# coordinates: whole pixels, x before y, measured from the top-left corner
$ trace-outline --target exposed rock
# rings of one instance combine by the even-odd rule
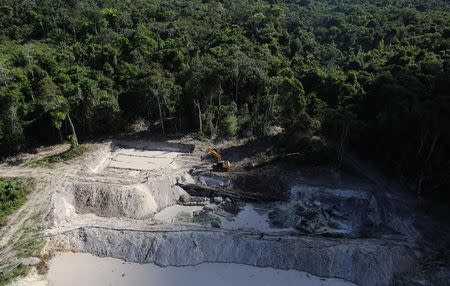
[[[240,206],[240,204],[231,200],[227,198],[223,203],[221,203],[219,207],[223,209],[225,211],[231,214],[233,214],[235,215],[239,213],[241,209]]]
[[[201,185],[206,186],[212,187],[229,188],[233,185],[230,179],[211,174],[209,175],[201,175],[198,177],[198,181],[199,181]]]
[[[215,197],[213,198],[214,202],[214,203],[219,204],[223,202],[223,198],[221,197]]]
[[[203,206],[207,204],[208,203],[208,199],[205,197],[199,197],[191,196],[187,194],[180,196],[179,200],[179,204],[186,206]]]
[[[282,209],[278,207],[268,213],[268,217],[270,221],[271,225],[272,225],[279,228],[286,228],[295,225],[296,221],[295,221],[297,217],[296,216],[292,209],[286,209],[288,208]]]
[[[220,228],[221,227],[221,223],[220,220],[212,220],[210,223],[212,227],[216,228]]]
[[[38,265],[41,261],[41,259],[37,257],[27,257],[29,258],[24,258],[20,260],[20,264],[24,265],[25,266],[33,266]]]
[[[298,186],[292,190],[293,195],[290,202],[284,203],[281,207],[277,207],[268,214],[271,224],[278,227],[294,227],[303,233],[320,233],[329,236],[363,237],[381,224],[381,221],[376,200],[370,193],[362,191],[331,189],[307,186]]]
[[[211,212],[215,210],[216,208],[216,206],[214,205],[205,205],[203,208],[203,210],[207,212]]]
[[[203,210],[199,211],[195,211],[193,214],[193,222],[199,223],[204,225],[211,226],[216,228],[220,228],[221,224],[221,221],[219,217],[211,212]]]

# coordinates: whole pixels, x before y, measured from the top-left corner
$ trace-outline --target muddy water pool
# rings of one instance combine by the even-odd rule
[[[58,253],[49,263],[49,270],[47,277],[49,284],[55,286],[98,286],[102,285],[125,286],[210,286],[247,286],[254,285],[263,286],[275,285],[292,286],[296,285],[309,286],[350,286],[354,284],[338,279],[322,278],[303,272],[292,270],[281,270],[270,268],[261,268],[240,264],[206,263],[194,266],[176,267],[160,267],[154,264],[145,264],[129,263],[115,258],[100,258],[89,254],[69,252],[65,253]]]

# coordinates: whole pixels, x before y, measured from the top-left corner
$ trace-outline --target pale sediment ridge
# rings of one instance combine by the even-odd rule
[[[246,235],[235,233],[196,231],[153,232],[91,228],[81,228],[72,232],[64,234],[52,240],[52,248],[56,250],[71,250],[90,253],[102,257],[110,257],[122,259],[129,262],[142,263],[154,263],[160,266],[190,266],[205,263],[232,263],[263,267],[270,267],[278,269],[304,271],[321,277],[338,278],[364,286],[388,285],[392,282],[394,275],[410,269],[413,260],[413,255],[407,247],[400,243],[393,241],[388,244],[384,241],[373,239],[367,240],[338,240],[318,237],[298,236],[276,236]]]

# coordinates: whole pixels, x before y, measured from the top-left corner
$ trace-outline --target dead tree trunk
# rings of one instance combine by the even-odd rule
[[[222,99],[223,91],[221,83],[221,81],[219,81],[218,96],[218,103],[217,116],[215,126],[216,133],[218,129],[218,124],[220,119],[221,111]]]
[[[437,143],[440,136],[439,132],[434,138],[429,150],[426,160],[427,163],[431,158]]]
[[[417,196],[419,199],[419,201],[422,197],[422,188],[424,176],[424,170],[422,169],[419,175],[417,189]]]
[[[197,107],[198,111],[199,127],[199,132],[202,133],[203,133],[202,122],[202,114],[199,100],[197,99],[198,100],[193,100],[195,106]]]
[[[74,42],[76,43],[77,42],[76,35],[75,27],[73,25],[72,30],[74,38]]]
[[[238,76],[235,82],[235,101],[237,105],[238,103],[238,92],[239,80],[239,76]]]
[[[71,130],[72,134],[71,139],[71,148],[75,148],[79,145],[76,133],[75,128],[71,119],[70,114],[68,114],[67,117]]]
[[[157,103],[158,105],[160,118],[162,130],[162,131],[165,136],[165,132],[164,121],[162,111],[160,99],[158,94],[156,97],[157,99]]]
[[[348,130],[349,128],[347,124],[346,123],[343,127],[341,137],[339,146],[338,150],[337,159],[337,166],[336,164],[337,169],[340,169],[343,161],[343,157],[344,151],[345,141],[348,134]]]
[[[426,173],[431,173],[431,164],[429,163],[434,152],[437,143],[439,139],[440,135],[438,132],[433,139],[433,141],[432,141],[426,157],[423,162],[418,179],[417,188],[417,196],[420,200],[421,199],[423,191],[423,182],[426,177]]]

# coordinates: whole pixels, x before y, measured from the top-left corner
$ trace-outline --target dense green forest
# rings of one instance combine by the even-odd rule
[[[80,0],[0,0],[0,155],[9,155],[37,145],[49,144],[65,140],[75,132],[79,139],[122,131],[138,119],[159,123],[160,132],[195,131],[206,137],[262,136],[266,134],[275,126],[283,127],[287,153],[308,146],[334,146],[338,151],[338,163],[342,158],[344,146],[383,165],[396,177],[403,176],[418,193],[447,193],[450,182],[450,5],[446,0],[268,0],[112,0],[108,1]]]

